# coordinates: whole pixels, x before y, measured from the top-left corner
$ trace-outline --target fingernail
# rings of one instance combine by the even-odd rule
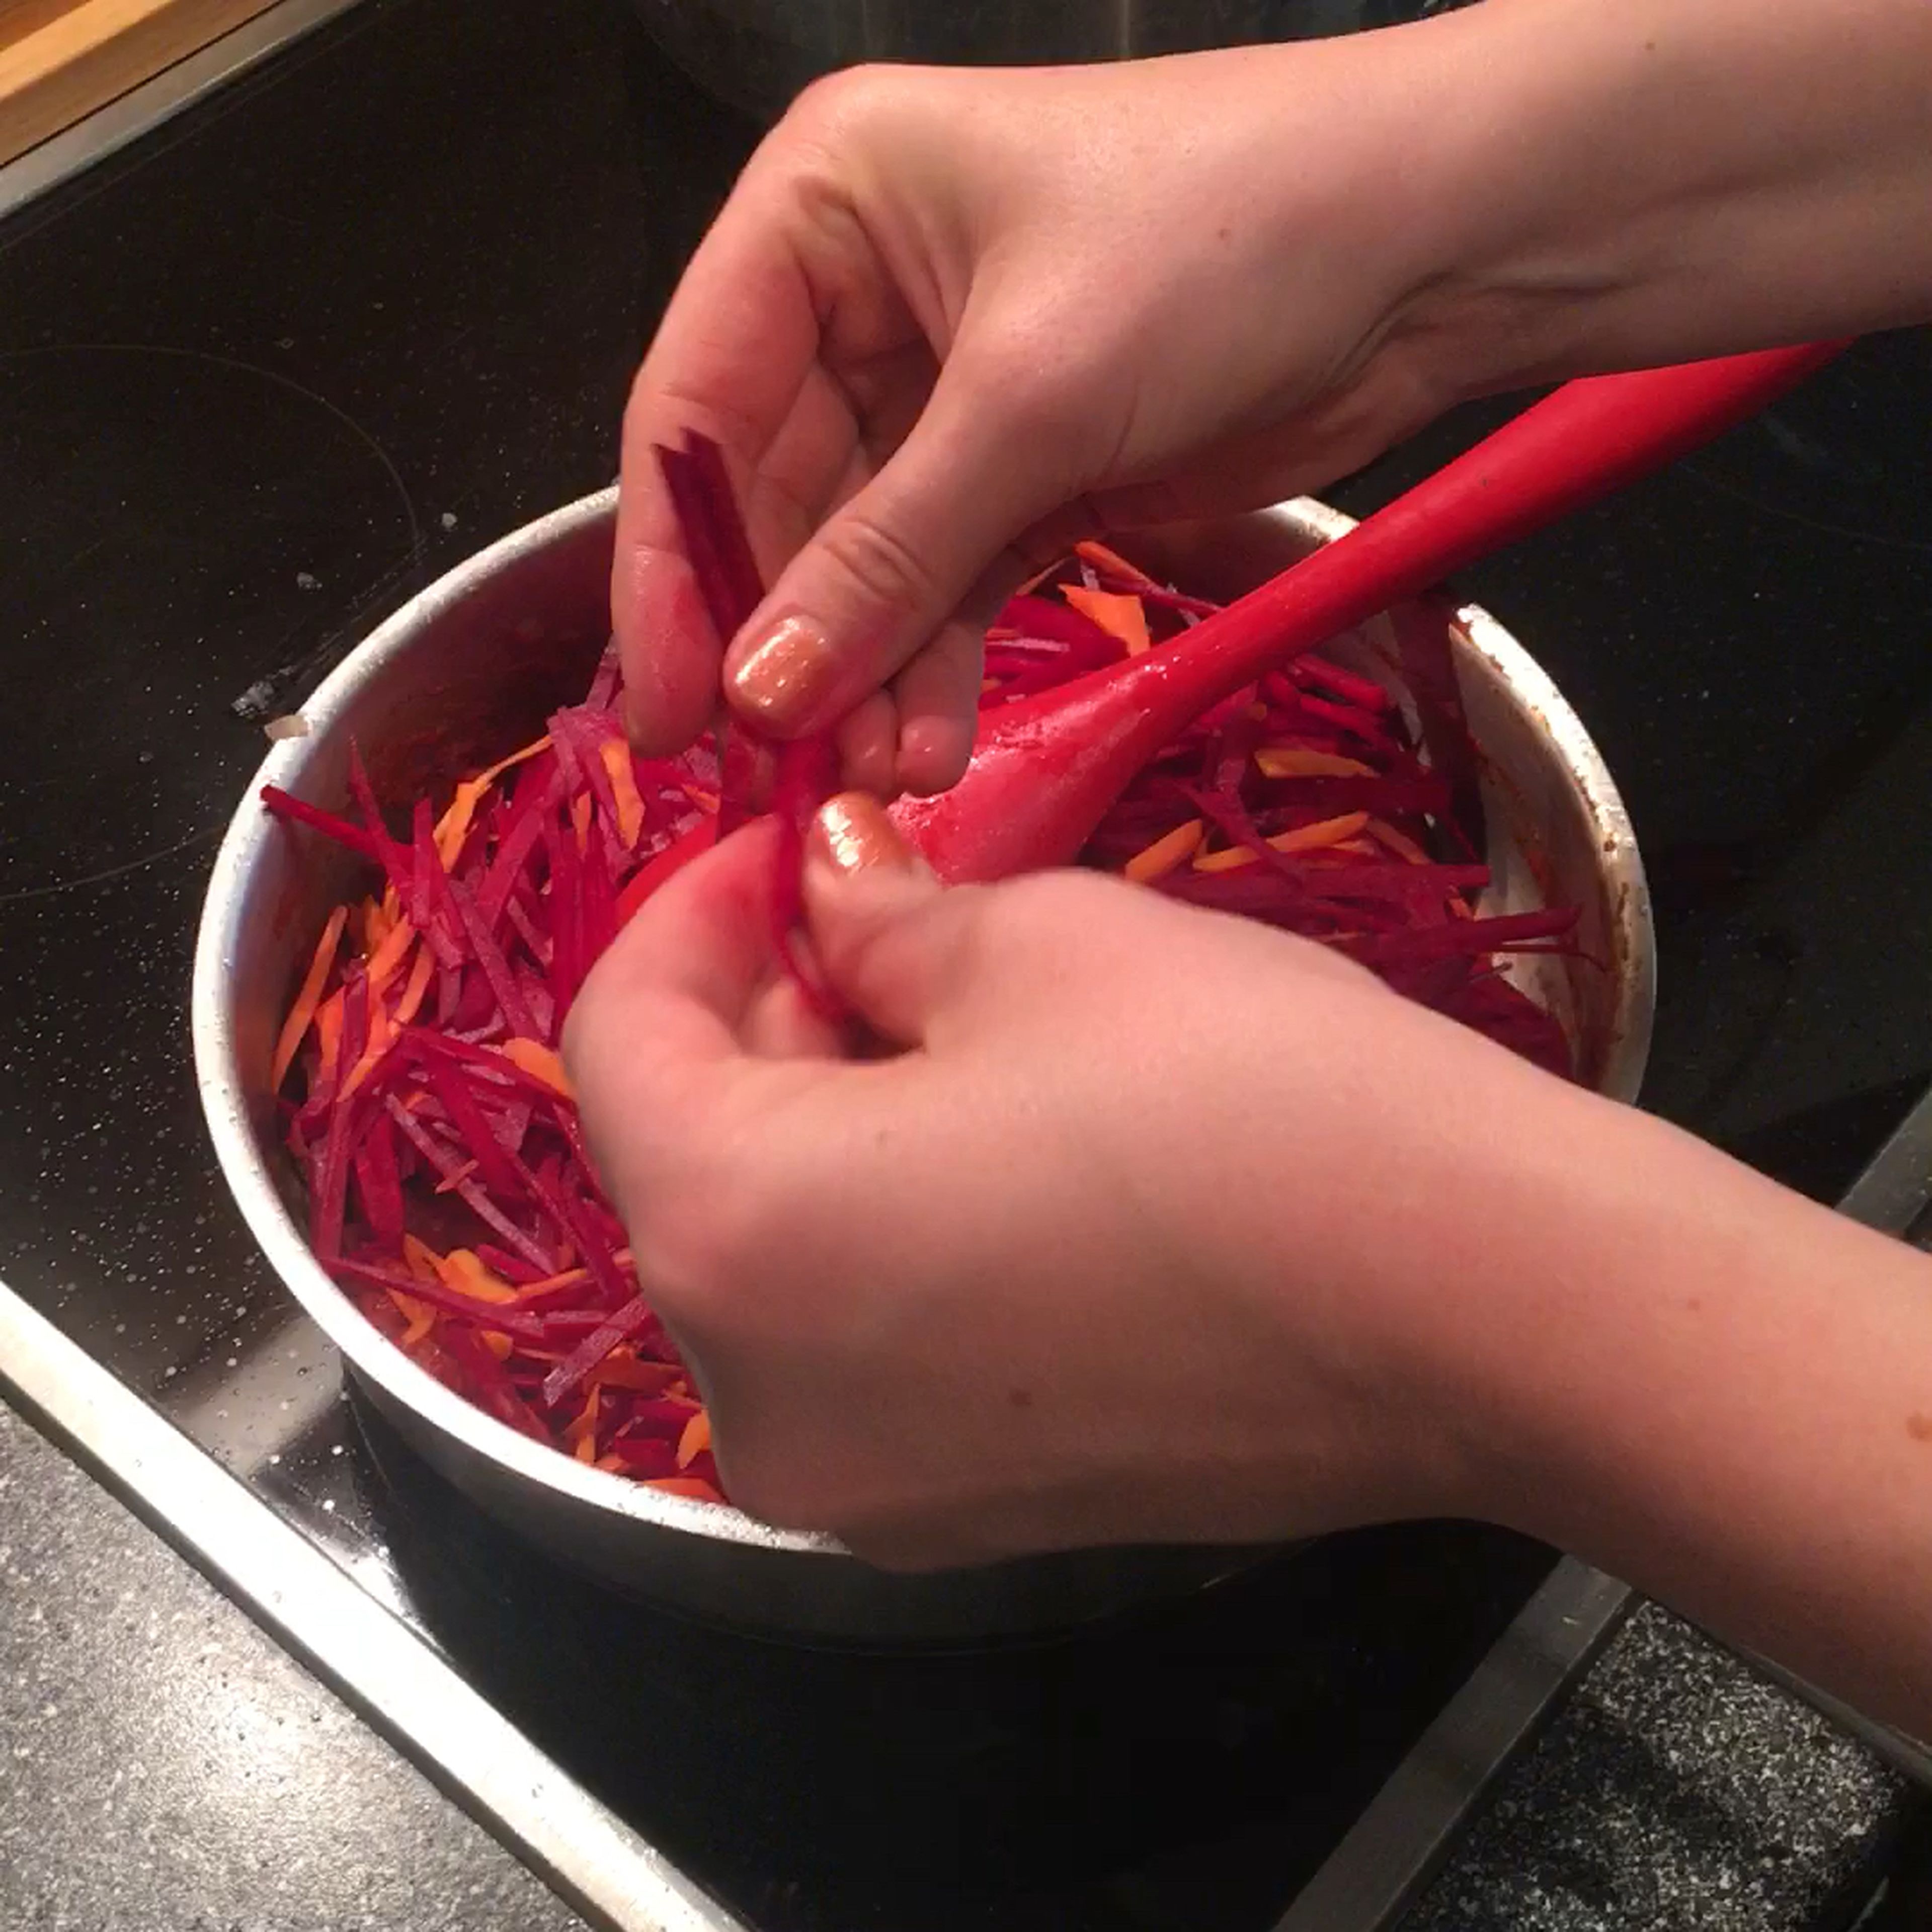
[[[817,856],[823,856],[839,874],[848,877],[882,867],[910,872],[916,864],[914,856],[882,806],[867,794],[856,791],[838,794],[820,808],[812,830],[812,842]]]
[[[796,614],[781,620],[728,669],[725,680],[736,703],[774,725],[783,728],[801,724],[829,693],[837,670],[828,641],[821,628],[809,617]]]

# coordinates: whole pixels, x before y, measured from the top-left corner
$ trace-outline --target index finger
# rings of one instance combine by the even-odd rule
[[[745,486],[766,464],[779,440],[806,442],[808,466],[829,473],[804,478],[808,496],[826,491],[849,461],[853,434],[850,418],[822,385],[814,386],[820,331],[812,290],[795,245],[782,182],[761,177],[753,164],[696,253],[680,283],[634,383],[626,413],[612,595],[613,624],[621,647],[632,734],[646,752],[662,755],[682,748],[704,728],[718,706],[722,640],[712,631],[656,464],[655,448],[694,429],[721,445],[767,574],[780,563],[758,493]],[[804,407],[803,437],[785,436]]]

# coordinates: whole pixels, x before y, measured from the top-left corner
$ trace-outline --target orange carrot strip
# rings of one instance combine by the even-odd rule
[[[1175,869],[1193,856],[1201,844],[1204,834],[1203,822],[1197,818],[1175,827],[1150,843],[1128,860],[1124,871],[1125,877],[1136,882],[1149,883]]]
[[[513,1351],[514,1345],[511,1336],[492,1330],[479,1328],[476,1332],[479,1340],[500,1361],[506,1360]]]
[[[496,1049],[528,1076],[548,1085],[566,1100],[574,1100],[574,1090],[565,1072],[560,1058],[553,1049],[530,1037],[518,1036],[506,1040]]]
[[[433,1191],[437,1194],[443,1194],[453,1190],[476,1170],[480,1163],[474,1158],[466,1162],[440,1180]]]
[[[368,975],[371,998],[382,992],[400,969],[417,936],[412,926],[406,919],[398,919],[388,930],[368,958]]]
[[[616,1388],[650,1396],[674,1396],[684,1379],[684,1371],[675,1364],[644,1361],[627,1352],[615,1351],[592,1373],[592,1379]]]
[[[439,1264],[442,1257],[415,1234],[406,1232],[402,1240],[405,1265],[420,1279],[436,1282],[442,1278]]]
[[[325,1082],[334,1076],[343,1024],[345,1000],[345,990],[340,987],[316,1010],[315,1023],[321,1051],[320,1077]]]
[[[339,1098],[346,1099],[366,1079],[386,1052],[394,1036],[395,1028],[386,1008],[379,1001],[374,1004],[370,1015],[368,1041],[364,1052],[344,1082]]]
[[[618,831],[620,841],[627,852],[634,847],[644,821],[645,808],[637,788],[628,746],[620,740],[607,739],[599,746],[599,756],[610,777],[618,809]]]
[[[592,808],[592,799],[590,793],[586,790],[578,794],[572,801],[570,815],[580,852],[587,849],[590,826]]]
[[[1091,539],[1083,539],[1075,544],[1075,554],[1088,562],[1126,579],[1145,585],[1151,581],[1145,572],[1131,564],[1102,542]]]
[[[700,1409],[685,1424],[675,1452],[676,1465],[680,1470],[687,1469],[697,1456],[711,1447],[712,1434],[708,1410]]]
[[[1414,865],[1425,865],[1430,862],[1428,854],[1412,839],[1382,820],[1372,816],[1369,820],[1366,830],[1375,840]]]
[[[1367,813],[1358,812],[1306,825],[1274,836],[1265,842],[1283,854],[1312,850],[1334,844],[1354,836],[1366,824]],[[1258,862],[1257,854],[1246,847],[1233,847],[1197,855],[1192,862],[1195,870],[1221,872]]]
[[[586,1443],[590,1446],[590,1456],[584,1458],[588,1460],[595,1456],[595,1435],[602,1400],[600,1390],[595,1384],[590,1388],[578,1414],[566,1425],[564,1432],[566,1442],[574,1450],[580,1451]]]
[[[1046,582],[1059,569],[1064,560],[1056,559],[1036,572],[1019,586],[1014,594],[1016,597],[1030,594]]]
[[[1151,640],[1144,608],[1139,598],[1132,595],[1086,590],[1084,586],[1069,585],[1063,587],[1062,594],[1066,602],[1120,641],[1130,656],[1141,654],[1150,648]]]
[[[590,1278],[588,1268],[578,1267],[519,1286],[514,1292],[516,1300],[523,1300],[554,1289],[578,1285]]]
[[[393,1304],[409,1324],[400,1340],[400,1346],[406,1351],[412,1348],[429,1334],[435,1324],[436,1310],[394,1289],[386,1291]]]
[[[1256,765],[1264,776],[1274,778],[1312,776],[1374,776],[1371,766],[1349,758],[1300,746],[1277,745],[1260,747],[1255,754]]]
[[[700,1479],[681,1476],[646,1479],[645,1485],[664,1493],[719,1504],[725,1501],[722,1495],[709,1483]]]
[[[478,775],[472,782],[480,788],[487,788],[504,772],[539,754],[550,748],[552,740],[547,734],[501,760]]]
[[[456,1249],[436,1260],[436,1271],[446,1287],[479,1300],[496,1304],[512,1303],[517,1300],[515,1290],[486,1268],[474,1252],[466,1249]]]
[[[480,778],[458,783],[449,806],[434,827],[433,838],[445,869],[453,870],[472,823],[476,807],[488,794],[488,781]]]
[[[422,1004],[435,968],[434,956],[426,946],[418,950],[408,980],[394,1013],[394,1024],[399,1029],[410,1024]]]
[[[329,916],[294,1004],[284,1024],[272,1062],[271,1093],[278,1092],[320,1004],[322,990],[334,962],[347,916],[346,905],[338,905]]]
[[[611,1473],[622,1473],[627,1466],[623,1457],[614,1454],[608,1454],[597,1458],[592,1466],[600,1470]]]

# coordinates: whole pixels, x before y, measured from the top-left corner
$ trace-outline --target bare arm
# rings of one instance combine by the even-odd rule
[[[1634,366],[1932,320],[1932,10],[1916,0],[1792,0],[1767,7],[1741,0],[1491,0],[1456,20],[1462,41],[1437,80],[1432,111],[1454,117],[1450,164],[1468,220],[1454,238],[1442,283],[1423,306],[1461,383],[1490,388],[1612,366]]]
[[[853,806],[809,880],[820,955],[848,998],[909,1051],[886,1063],[844,1064],[818,1035],[775,1033],[758,835],[730,842],[654,898],[599,964],[572,1016],[566,1048],[590,1130],[656,1303],[700,1365],[734,1496],[771,1520],[838,1532],[880,1561],[926,1565],[1093,1542],[1268,1539],[1411,1515],[1487,1517],[1568,1546],[1882,1717],[1932,1732],[1932,1262],[1802,1200],[1668,1125],[1572,1087],[1397,995],[1323,948],[1089,875],[1063,874],[948,893],[897,866],[878,808]],[[864,848],[857,879],[832,873]]]
[[[639,742],[658,750],[688,742],[716,706],[721,667],[656,480],[650,446],[694,424],[724,442],[773,590],[723,662],[730,700],[782,734],[840,722],[852,782],[931,792],[956,777],[970,746],[980,627],[1000,596],[1071,535],[1250,506],[1324,486],[1465,396],[1540,380],[1932,319],[1932,9],[1918,0],[1491,0],[1463,12],[1360,37],[1070,70],[866,70],[812,90],[762,147],[686,275],[638,380],[628,419],[614,608]]]

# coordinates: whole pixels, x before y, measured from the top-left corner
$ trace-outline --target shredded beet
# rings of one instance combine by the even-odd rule
[[[643,1294],[623,1232],[594,1173],[556,1048],[568,1009],[599,952],[643,900],[763,799],[784,830],[771,893],[779,955],[820,1012],[838,1011],[800,940],[803,835],[838,777],[829,739],[776,746],[733,728],[732,744],[652,761],[631,752],[617,718],[621,679],[614,646],[599,665],[585,704],[556,712],[542,739],[458,785],[439,814],[427,800],[383,803],[352,754],[352,820],[265,787],[263,802],[299,836],[331,839],[367,863],[368,895],[332,910],[291,1004],[274,1056],[290,1146],[308,1178],[315,1252],[370,1321],[430,1372],[497,1420],[567,1454],[682,1496],[724,1500],[699,1392]],[[1508,954],[1575,951],[1572,908],[1484,916],[1475,763],[1436,613],[1396,625],[1408,709],[1375,679],[1310,654],[1212,709],[1140,772],[1096,830],[1084,860],[1184,900],[1262,920],[1347,951],[1396,988],[1565,1076],[1574,1069],[1564,1030],[1500,970]],[[989,634],[983,709],[1165,644],[1217,607],[1157,582],[1108,549],[1087,543],[1011,601]],[[659,455],[708,608],[722,638],[734,634],[762,593],[718,451],[695,437]]]

